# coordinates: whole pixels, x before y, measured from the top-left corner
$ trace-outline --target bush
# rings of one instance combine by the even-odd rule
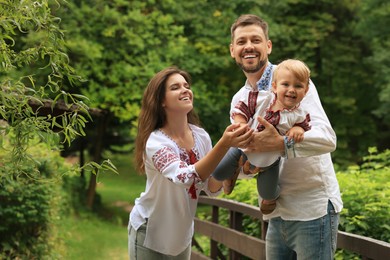
[[[32,258],[45,255],[50,250],[50,246],[45,243],[49,239],[50,229],[50,225],[57,214],[51,204],[56,201],[56,196],[55,185],[47,183],[15,182],[1,183],[2,188],[0,192],[0,216],[1,220],[0,227],[1,244],[0,246],[2,254],[10,258],[17,258],[21,257]]]
[[[390,209],[390,169],[388,165],[390,161],[390,149],[378,154],[376,148],[369,148],[369,155],[363,158],[363,164],[360,166],[352,166],[346,171],[337,174],[344,204],[344,208],[340,215],[340,230],[373,238],[388,242],[390,242],[390,226],[388,222]]]
[[[0,169],[0,258],[15,259],[27,259],[58,258],[56,250],[61,242],[56,226],[60,224],[61,218],[68,213],[73,211],[74,205],[81,205],[77,198],[76,194],[80,189],[82,184],[80,177],[77,177],[78,173],[60,157],[59,152],[53,151],[43,144],[39,144],[28,150],[30,155],[36,161],[38,166],[31,164],[24,164],[21,167],[25,173],[30,173],[32,174],[22,175],[17,178],[5,178],[6,172],[4,172],[5,166]],[[1,154],[4,150],[0,151],[0,158],[4,158],[5,154]],[[35,174],[39,172],[39,176]]]
[[[243,179],[237,180],[236,185],[234,189],[234,192],[229,195],[222,194],[223,198],[229,199],[258,207],[258,196],[257,189],[256,178],[251,179]],[[252,236],[260,238],[261,230],[261,225],[259,221],[249,216],[243,216],[243,223],[244,233]],[[223,210],[220,215],[220,219],[228,223],[229,214],[227,210]]]

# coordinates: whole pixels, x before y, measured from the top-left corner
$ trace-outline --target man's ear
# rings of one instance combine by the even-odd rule
[[[272,52],[272,42],[273,41],[269,40],[267,42],[268,51],[267,49],[267,53],[269,56]]]
[[[234,51],[232,42],[229,46],[230,54],[233,59],[235,58],[234,55]]]

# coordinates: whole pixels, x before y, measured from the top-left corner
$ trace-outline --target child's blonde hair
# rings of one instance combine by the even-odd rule
[[[310,70],[307,65],[303,62],[299,60],[295,59],[287,59],[278,64],[274,70],[273,75],[273,80],[275,83],[277,79],[277,75],[280,69],[286,69],[291,72],[299,81],[306,82],[308,87],[309,84],[310,76]]]

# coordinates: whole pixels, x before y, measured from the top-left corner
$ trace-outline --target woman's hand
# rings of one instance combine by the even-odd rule
[[[258,119],[259,123],[263,125],[266,128],[260,132],[253,132],[253,139],[245,148],[245,153],[263,152],[278,151],[284,151],[284,141],[283,136],[281,136],[272,124],[271,124],[263,118],[259,116]]]
[[[225,129],[225,130],[221,139],[222,143],[227,147],[244,147],[248,145],[253,139],[253,134],[254,130],[249,128],[246,124],[235,123],[230,125]]]

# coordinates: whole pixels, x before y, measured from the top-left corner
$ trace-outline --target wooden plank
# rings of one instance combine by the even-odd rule
[[[390,259],[390,243],[389,243],[371,238],[349,233],[341,231],[338,231],[337,248],[341,248],[368,258],[371,259],[377,260]]]
[[[203,204],[215,206],[233,211],[242,213],[242,214],[250,216],[262,221],[262,215],[260,211],[259,207],[257,207],[240,202],[235,201],[221,198],[216,198],[205,196],[201,196],[200,195],[198,204]]]
[[[192,250],[191,253],[191,258],[189,259],[194,260],[210,260],[212,259],[208,257],[199,252]]]
[[[218,242],[223,244],[229,248],[239,253],[252,259],[258,259],[260,260],[265,259],[265,241],[259,239],[231,229],[219,225],[208,221],[203,221],[195,218],[194,224],[195,232],[206,236]]]
[[[265,259],[265,241],[263,240],[246,235],[236,230],[218,225],[218,224],[195,219],[195,232],[208,236],[213,241],[223,244],[227,247],[241,254],[254,259]],[[371,259],[375,260],[390,259],[390,243],[341,231],[338,231],[338,239],[337,248],[346,250],[359,255],[364,259]],[[213,206],[213,222],[218,222],[218,208],[222,208],[230,211],[230,221],[233,221],[234,227],[239,228],[239,222],[237,226],[236,222],[241,220],[235,214],[244,214],[258,219],[262,224],[262,238],[266,238],[265,237],[268,222],[262,221],[262,216],[258,208],[247,204],[231,200],[201,196],[198,203]]]
[[[218,245],[216,241],[210,240],[210,257],[213,259],[218,259],[218,255],[222,254],[221,253],[218,247]],[[215,206],[212,206],[212,222],[214,223],[218,223],[219,217],[219,208]]]

